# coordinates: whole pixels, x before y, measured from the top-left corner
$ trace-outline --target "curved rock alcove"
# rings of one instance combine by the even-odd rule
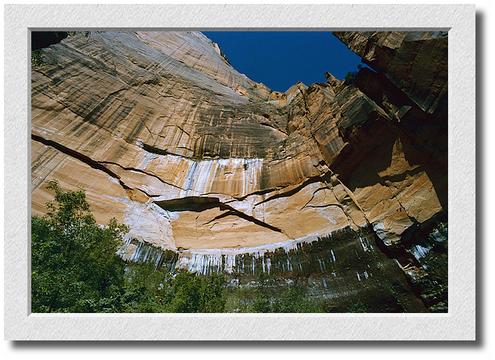
[[[446,267],[447,235],[447,35],[441,32],[335,33],[371,67],[359,70],[352,80],[341,81],[327,73],[327,82],[307,85],[298,82],[284,93],[276,92],[236,71],[226,60],[218,46],[200,32],[73,32],[59,43],[42,50],[43,61],[32,68],[32,214],[44,214],[51,195],[46,188],[47,180],[56,179],[64,189],[84,189],[98,223],[107,223],[112,216],[131,229],[119,254],[128,261],[149,261],[165,271],[188,270],[202,276],[222,271],[232,278],[233,287],[257,282],[261,274],[275,278],[282,286],[296,279],[304,282],[313,296],[334,299],[336,304],[358,298],[387,311],[446,311],[446,283],[432,286],[432,267]]]

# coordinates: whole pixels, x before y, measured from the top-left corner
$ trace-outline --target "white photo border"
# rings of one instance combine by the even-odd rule
[[[9,340],[291,340],[448,340],[471,341],[476,339],[475,181],[475,5],[6,5],[5,10],[5,247],[5,338]],[[30,30],[59,29],[102,29],[204,30],[208,29],[319,30],[449,30],[448,100],[449,104],[448,150],[449,286],[449,311],[445,314],[125,314],[30,314],[30,187]]]

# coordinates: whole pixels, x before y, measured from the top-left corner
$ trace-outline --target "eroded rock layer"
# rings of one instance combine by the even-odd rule
[[[447,111],[447,60],[448,39],[446,31],[426,32],[412,32],[336,32],[335,34],[355,52],[362,57],[364,61],[378,71],[384,73],[388,79],[400,89],[423,110],[428,113],[438,113]]]
[[[337,297],[358,294],[363,286],[369,290],[387,282],[402,289],[404,311],[419,311],[439,301],[427,302],[424,287],[412,288],[429,274],[421,262],[433,248],[446,247],[446,239],[430,234],[445,228],[447,179],[446,146],[446,38],[443,34],[369,33],[340,33],[336,34],[377,70],[362,69],[353,82],[338,80],[327,73],[327,82],[308,86],[298,82],[284,93],[275,92],[237,72],[225,59],[217,45],[198,32],[83,32],[71,34],[60,43],[42,50],[42,62],[32,68],[32,214],[43,214],[50,196],[45,182],[54,178],[66,189],[84,188],[98,223],[105,223],[113,217],[129,226],[128,241],[121,251],[123,259],[154,262],[169,269],[181,268],[204,274],[219,271],[248,276],[261,272],[280,276],[315,276],[324,286],[316,292]],[[340,236],[344,241],[334,249],[323,240]],[[354,248],[361,243],[362,257]],[[423,303],[418,305],[416,295],[423,296]],[[337,263],[344,258],[350,265]]]

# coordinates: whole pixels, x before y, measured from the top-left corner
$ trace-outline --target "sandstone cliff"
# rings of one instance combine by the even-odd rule
[[[237,72],[224,58],[217,44],[197,32],[83,32],[72,34],[58,44],[42,50],[42,62],[32,68],[32,214],[43,214],[50,196],[45,182],[56,178],[65,189],[84,188],[98,221],[105,224],[112,216],[129,226],[128,240],[121,252],[123,258],[139,261],[148,260],[170,269],[181,268],[205,274],[218,271],[251,276],[263,271],[285,277],[304,275],[319,283],[318,292],[338,298],[376,292],[373,299],[384,300],[383,284],[396,285],[404,294],[401,305],[405,311],[421,311],[440,300],[435,292],[433,301],[427,299],[421,281],[429,276],[422,261],[433,247],[446,243],[447,140],[446,97],[446,36],[435,33],[336,33],[374,69],[362,69],[352,83],[339,80],[327,73],[327,82],[308,86],[298,82],[284,93],[275,92]]]

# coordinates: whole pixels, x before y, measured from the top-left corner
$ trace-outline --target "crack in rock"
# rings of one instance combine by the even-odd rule
[[[168,200],[159,200],[154,202],[164,210],[175,212],[178,211],[192,211],[201,212],[208,209],[217,208],[221,210],[228,210],[224,213],[219,215],[205,224],[206,225],[211,222],[229,215],[234,215],[260,226],[276,232],[285,234],[283,230],[236,209],[214,197],[203,197],[189,196],[191,197],[186,197]]]

